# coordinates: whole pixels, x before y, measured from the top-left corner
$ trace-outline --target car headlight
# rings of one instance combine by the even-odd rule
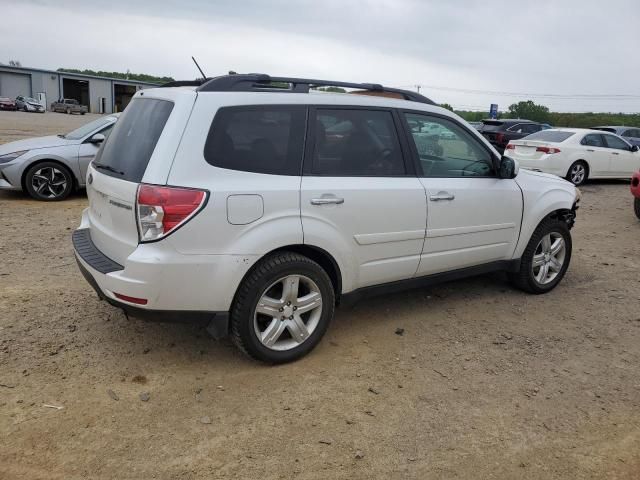
[[[28,152],[28,150],[23,150],[25,151],[18,151],[3,155],[0,155],[0,164],[7,163],[15,159]]]

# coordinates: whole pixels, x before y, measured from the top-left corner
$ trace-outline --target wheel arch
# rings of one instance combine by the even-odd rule
[[[258,258],[248,270],[243,275],[234,295],[234,300],[240,285],[257,267],[261,261],[271,255],[281,252],[293,252],[307,257],[319,264],[325,271],[331,280],[337,302],[341,294],[342,286],[342,272],[337,262],[333,256],[324,249],[314,246],[306,244],[290,244],[273,249]]]
[[[531,202],[531,210],[527,212],[527,203],[525,203],[525,215],[518,244],[514,252],[513,258],[519,258],[521,257],[535,230],[542,222],[548,218],[556,218],[568,221],[569,217],[574,218],[577,207],[575,197],[565,189],[556,188],[548,191]]]
[[[589,162],[589,161],[584,158],[580,157],[578,157],[569,162],[569,165],[565,174],[565,177],[567,177],[572,166],[576,163],[580,162],[585,164],[586,165],[587,173],[587,178],[588,180],[591,170],[591,166]]]
[[[33,167],[37,165],[42,163],[49,162],[55,163],[66,169],[71,175],[73,183],[73,188],[76,189],[79,187],[79,182],[76,174],[71,166],[67,163],[59,159],[53,158],[40,158],[30,163],[23,169],[20,180],[23,191],[26,192],[26,177],[29,170]]]

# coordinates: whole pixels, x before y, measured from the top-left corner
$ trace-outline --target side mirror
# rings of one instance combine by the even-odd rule
[[[499,178],[504,179],[512,179],[516,177],[519,170],[519,166],[517,161],[511,158],[506,156],[502,156],[500,162],[498,174]]]
[[[640,146],[639,148],[638,145],[632,145],[631,150],[631,152],[638,152],[636,151],[640,150]]]
[[[105,137],[103,134],[97,133],[96,132],[88,141],[88,142],[94,144],[98,144],[102,143],[105,139]]]

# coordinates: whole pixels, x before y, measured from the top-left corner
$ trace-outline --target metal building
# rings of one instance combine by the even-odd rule
[[[62,98],[72,98],[87,106],[92,113],[112,113],[122,111],[138,89],[157,86],[157,84],[130,80],[62,72],[40,69],[0,65],[0,96],[14,99],[19,95],[32,97],[38,99],[48,110],[52,102]]]

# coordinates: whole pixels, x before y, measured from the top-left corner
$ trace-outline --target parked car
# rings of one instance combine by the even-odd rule
[[[56,112],[60,112],[70,114],[75,113],[79,113],[83,115],[88,112],[88,108],[86,105],[82,105],[75,99],[61,99],[56,102],[53,102],[51,106],[51,111]]]
[[[589,129],[566,129],[545,130],[516,141],[511,141],[507,146],[506,154],[519,162],[521,167],[554,174],[567,179],[576,185],[581,185],[589,178],[630,178],[640,167],[640,153],[637,146],[633,146],[617,135]]]
[[[640,128],[636,127],[614,126],[598,126],[591,129],[605,131],[616,134],[622,137],[631,144],[634,145],[640,146]]]
[[[18,96],[15,102],[16,108],[22,110],[26,112],[32,112],[45,113],[45,107],[35,99],[30,97]]]
[[[15,111],[16,111],[16,106],[15,101],[9,98],[5,97],[0,97],[0,110]]]
[[[631,182],[631,187],[630,185],[631,192],[634,197],[634,210],[636,215],[640,220],[640,171],[634,173]]]
[[[146,89],[136,93],[88,170],[87,191],[89,203],[72,238],[79,269],[101,298],[135,316],[163,319],[206,321],[213,336],[230,335],[241,350],[256,359],[276,364],[297,359],[312,350],[326,331],[337,303],[347,304],[365,295],[410,288],[496,270],[505,270],[519,289],[538,294],[552,290],[565,275],[571,258],[571,232],[580,192],[570,183],[554,176],[518,169],[516,161],[502,156],[463,119],[416,93],[373,85],[338,82],[340,87],[399,93],[405,100],[373,96],[341,94],[306,95],[311,86],[333,85],[337,82],[236,74],[208,80],[196,87]],[[419,151],[417,139],[423,134],[410,125],[437,124],[456,135],[457,141],[445,141],[441,153]],[[274,85],[290,84],[290,89],[279,89]]]
[[[89,162],[93,159],[101,144],[110,133],[117,119],[119,114],[114,114],[101,117],[69,133],[21,140],[0,145],[0,190],[24,190],[35,199],[48,201],[63,200],[76,188],[83,187]]]
[[[483,125],[480,131],[485,138],[502,154],[505,148],[510,141],[520,139],[543,129],[541,124],[527,120],[504,119],[498,120],[488,119],[482,121]]]

